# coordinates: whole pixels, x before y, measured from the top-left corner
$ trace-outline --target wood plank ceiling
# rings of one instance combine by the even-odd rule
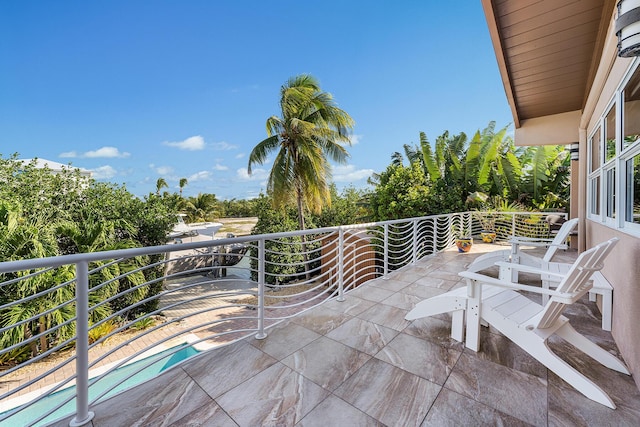
[[[582,109],[597,68],[609,22],[617,0],[482,0],[505,89],[517,128],[522,120]]]

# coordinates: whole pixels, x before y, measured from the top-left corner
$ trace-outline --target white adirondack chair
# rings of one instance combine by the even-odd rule
[[[563,309],[585,295],[593,285],[589,279],[592,273],[602,268],[602,263],[618,240],[614,238],[582,253],[568,271],[555,290],[514,283],[472,272],[461,272],[460,276],[467,278],[467,288],[460,288],[418,303],[406,316],[407,321],[446,312],[452,312],[452,337],[462,342],[464,313],[466,313],[466,346],[472,350],[479,351],[480,322],[490,324],[587,397],[615,410],[615,404],[603,390],[552,352],[547,344],[547,339],[555,333],[597,361],[610,368],[623,373],[630,374],[624,363],[577,332],[562,314]],[[524,290],[551,296],[549,301],[544,307],[516,291]]]
[[[566,241],[572,231],[577,227],[579,219],[575,218],[562,224],[554,239],[543,239],[520,237],[514,236],[510,241],[512,246],[510,250],[494,251],[477,257],[468,267],[469,271],[477,272],[492,267],[499,262],[508,262],[518,264],[522,264],[534,267],[541,267],[543,263],[551,261],[558,249],[567,249]],[[538,247],[547,247],[547,251],[542,258],[540,258],[521,252],[520,247],[524,245]],[[506,279],[508,274],[511,274],[511,281],[517,281],[517,271],[501,268],[500,273],[500,277]]]

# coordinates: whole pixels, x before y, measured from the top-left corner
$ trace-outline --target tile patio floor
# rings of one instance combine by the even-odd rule
[[[445,252],[393,273],[387,280],[376,279],[347,294],[346,302],[330,301],[268,331],[268,337],[262,341],[251,337],[197,356],[151,380],[95,406],[93,426],[384,426],[432,426],[506,425],[565,426],[581,425],[604,426],[640,426],[640,392],[631,377],[607,369],[558,339],[550,344],[565,360],[599,384],[613,399],[618,408],[613,410],[587,399],[496,331],[483,328],[481,352],[475,353],[449,337],[450,323],[446,315],[409,322],[404,320],[405,314],[419,301],[463,284],[457,275],[479,254],[481,245],[476,245],[470,255]],[[600,329],[600,316],[596,306],[585,298],[565,313],[579,331],[611,352],[618,354],[611,334]],[[560,255],[570,261],[577,253],[567,252]],[[67,426],[68,420],[55,425]]]

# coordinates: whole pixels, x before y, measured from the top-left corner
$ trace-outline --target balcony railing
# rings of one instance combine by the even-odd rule
[[[153,375],[189,354],[252,335],[257,339],[266,339],[268,327],[332,298],[342,299],[344,293],[361,284],[453,246],[457,234],[478,235],[482,228],[480,219],[489,217],[494,221],[498,242],[512,235],[547,237],[550,232],[543,213],[491,213],[466,212],[444,215],[272,234],[250,236],[0,263],[0,335],[3,345],[0,355],[3,370],[0,379],[0,425],[45,424],[66,415],[75,414],[71,425],[83,425],[91,419],[90,406],[129,386],[131,381],[144,381],[145,376]]]

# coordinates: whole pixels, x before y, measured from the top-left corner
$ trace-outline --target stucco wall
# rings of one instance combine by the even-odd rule
[[[614,237],[621,239],[607,259],[602,272],[612,285],[614,289],[613,298],[613,316],[612,333],[625,361],[633,374],[636,384],[640,389],[640,261],[640,239],[615,230],[592,221],[586,220],[587,248]]]

